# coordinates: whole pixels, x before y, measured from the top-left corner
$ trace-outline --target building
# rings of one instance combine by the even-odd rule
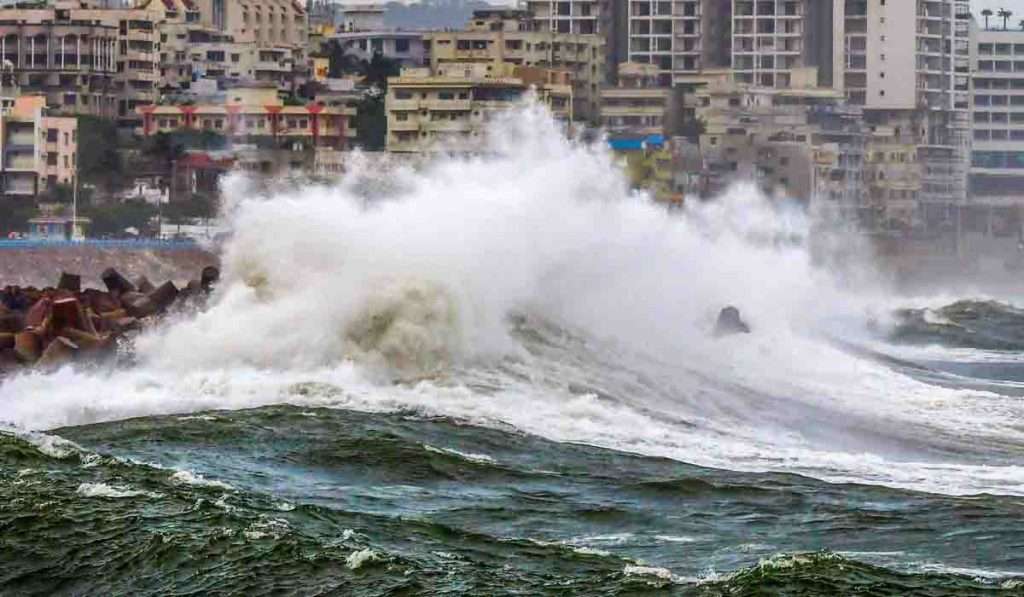
[[[45,193],[53,193],[58,185],[74,185],[77,168],[77,118],[55,115],[45,105],[45,96],[19,96],[0,116],[0,190],[4,197],[34,198]]]
[[[482,64],[496,73],[506,65],[571,71],[573,80],[573,115],[575,119],[598,123],[600,116],[600,90],[606,80],[604,42],[603,37],[593,34],[557,33],[530,30],[533,25],[527,12],[506,10],[476,11],[466,30],[458,31],[430,32],[423,35],[428,48],[430,68],[434,71],[447,64]]]
[[[415,68],[424,66],[428,64],[427,51],[425,46],[422,32],[410,31],[390,31],[378,29],[369,31],[344,31],[333,34],[330,38],[338,43],[345,52],[360,60],[370,61],[377,54],[397,62],[403,67]]]
[[[837,87],[833,74],[839,73],[842,63],[843,36],[837,25],[842,23],[846,5],[845,0],[732,0],[732,26],[731,67],[737,82],[783,89],[792,86],[800,86],[812,76],[814,85],[825,87]]]
[[[627,30],[628,26],[626,0],[526,0],[525,6],[530,16],[530,29],[542,32],[581,35],[600,35],[604,42],[604,63],[606,67],[605,77],[609,81],[614,81],[616,76],[615,69],[619,63],[627,61]]]
[[[551,106],[556,115],[568,119],[570,106],[567,96],[571,89],[568,73],[525,67],[504,66],[497,71],[481,63],[441,65],[434,73],[429,69],[405,69],[399,77],[390,78],[386,106],[388,124],[387,151],[395,153],[421,153],[435,151],[477,151],[485,145],[486,124],[496,113],[507,110],[520,101],[531,85],[537,87],[539,97]]]
[[[383,6],[374,4],[348,4],[340,7],[335,23],[336,30],[340,32],[371,31],[381,31],[385,29],[384,15],[386,11]]]
[[[860,187],[861,164],[840,157],[845,153],[850,153],[848,145],[858,145],[864,134],[858,131],[859,112],[846,110],[842,93],[836,90],[816,88],[784,89],[754,86],[733,82],[716,82],[708,85],[696,93],[697,116],[705,122],[705,131],[699,139],[706,170],[705,192],[714,196],[736,180],[754,181],[763,192],[808,202],[818,196],[842,200],[847,186]]]
[[[45,94],[47,105],[64,113],[117,117],[129,126],[135,116],[135,107],[156,101],[158,75],[156,55],[158,44],[156,28],[160,14],[146,9],[95,8],[84,2],[58,0],[48,5],[26,4],[4,9],[4,17],[0,24],[0,53],[5,61],[12,65],[19,86],[24,93]]]
[[[973,197],[1001,197],[1016,196],[1018,200],[1024,199],[1024,30],[978,30],[975,36],[973,48],[973,94],[972,117],[973,140],[971,176],[971,193]]]
[[[234,142],[250,143],[267,148],[311,149],[317,147],[345,148],[356,135],[354,123],[356,108],[351,106],[325,106],[316,102],[303,106],[284,105],[272,85],[259,88],[247,88],[228,90],[224,103],[191,105],[148,105],[137,108],[142,123],[136,132],[144,136],[154,135],[159,132],[170,133],[186,130],[214,132]]]
[[[967,0],[921,0],[917,2],[898,2],[879,0],[852,0],[845,5],[844,30],[845,60],[842,85],[850,104],[863,107],[865,120],[871,130],[865,155],[873,168],[869,199],[879,208],[891,211],[883,220],[901,219],[901,227],[930,228],[949,225],[954,204],[967,201],[967,174],[970,152],[970,30],[972,21]],[[890,174],[901,173],[894,179]]]
[[[289,46],[295,48],[296,52],[304,52],[308,36],[308,16],[305,10],[305,5],[295,0],[248,0],[244,1],[212,0],[190,0],[198,9],[201,24],[228,34],[235,40],[243,43],[252,42],[262,47]],[[296,57],[304,61],[304,55]]]
[[[657,65],[647,64],[626,63],[618,67],[618,85],[601,89],[601,126],[612,135],[666,135],[666,121],[674,107],[672,101],[672,89],[657,86],[660,70]]]

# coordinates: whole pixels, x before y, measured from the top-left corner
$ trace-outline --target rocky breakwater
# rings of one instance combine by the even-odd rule
[[[100,277],[106,289],[82,288],[82,277],[76,274],[62,273],[56,286],[40,289],[33,287],[7,286],[0,293],[0,376],[27,369],[52,370],[71,363],[96,363],[117,361],[133,336],[172,312],[202,308],[219,277],[219,269],[209,265],[201,270],[199,278],[190,281],[180,289],[172,280],[156,286],[143,275],[132,282],[115,269],[107,268]]]

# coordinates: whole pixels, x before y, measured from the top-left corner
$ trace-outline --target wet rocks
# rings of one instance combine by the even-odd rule
[[[749,334],[751,330],[741,317],[740,312],[735,306],[727,306],[720,311],[714,330],[714,337],[720,337],[729,336],[737,334]]]
[[[127,338],[152,325],[163,315],[177,310],[202,308],[219,277],[219,271],[211,266],[202,270],[199,279],[191,280],[181,291],[172,280],[156,286],[142,275],[133,283],[114,268],[104,270],[100,278],[107,289],[81,288],[82,278],[77,274],[62,272],[56,286],[42,289],[31,287],[7,286],[0,290],[0,376],[29,368],[51,370],[75,363],[103,361],[116,356],[118,341]]]

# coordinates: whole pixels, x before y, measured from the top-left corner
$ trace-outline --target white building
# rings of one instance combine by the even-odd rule
[[[972,112],[973,142],[971,180],[973,194],[995,196],[1024,195],[1024,30],[981,30],[976,33],[973,48],[973,105]]]

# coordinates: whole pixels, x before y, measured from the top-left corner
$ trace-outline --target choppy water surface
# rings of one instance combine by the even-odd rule
[[[826,241],[823,255],[811,256],[807,217],[740,188],[718,201],[671,214],[629,191],[603,151],[562,141],[546,115],[530,107],[497,128],[493,157],[445,161],[423,172],[395,170],[385,182],[358,168],[338,187],[291,189],[266,200],[229,186],[234,235],[224,250],[224,278],[208,312],[169,324],[139,339],[133,368],[23,375],[0,382],[0,594],[679,595],[1024,595],[1024,314],[1008,302],[892,298],[859,261],[856,243],[839,237],[844,276],[835,275]],[[737,305],[754,332],[715,340],[709,327],[723,304]],[[367,187],[386,199],[366,205]]]

